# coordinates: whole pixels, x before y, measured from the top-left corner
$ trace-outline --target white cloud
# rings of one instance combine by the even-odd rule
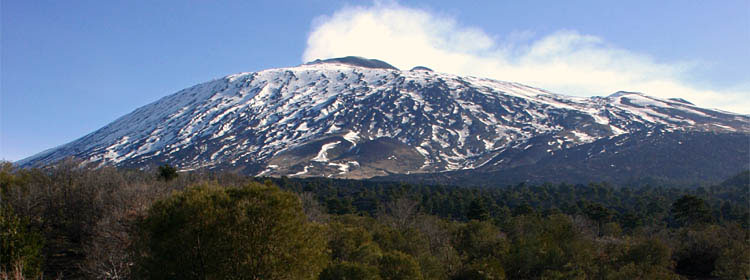
[[[303,61],[353,55],[384,60],[404,70],[421,64],[441,72],[493,78],[500,80],[519,82],[564,94],[581,96],[606,95],[621,90],[644,92],[649,95],[664,98],[679,97],[689,100],[699,106],[715,108],[742,113],[750,113],[750,93],[740,90],[716,90],[702,89],[685,82],[686,74],[699,64],[691,62],[661,63],[646,55],[612,46],[601,38],[584,34],[571,30],[562,30],[531,41],[535,34],[528,31],[513,32],[502,41],[480,29],[461,26],[453,18],[395,4],[377,3],[369,7],[346,7],[331,15],[317,18],[308,37],[307,47],[303,55]]]

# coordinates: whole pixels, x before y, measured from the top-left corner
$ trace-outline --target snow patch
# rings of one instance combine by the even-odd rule
[[[337,141],[335,142],[329,143],[322,145],[321,149],[317,155],[317,156],[312,159],[312,161],[321,162],[328,162],[327,154],[328,150],[332,149],[337,145],[341,143],[341,141]]]
[[[578,142],[583,143],[588,143],[592,142],[596,140],[597,139],[583,132],[573,130],[571,131],[570,131],[574,136]]]
[[[299,176],[303,175],[308,173],[310,165],[304,167],[303,171],[298,172],[290,175],[290,177]]]
[[[349,131],[348,133],[343,136],[344,139],[350,142],[354,145],[356,146],[357,142],[361,139],[360,138],[359,134],[353,131]]]

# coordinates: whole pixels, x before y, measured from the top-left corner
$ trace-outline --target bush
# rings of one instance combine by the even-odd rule
[[[147,217],[138,225],[141,231],[136,242],[139,252],[137,260],[138,273],[144,278],[165,279],[314,279],[327,261],[324,252],[325,243],[320,226],[307,222],[298,198],[273,186],[253,183],[241,188],[220,188],[213,186],[199,186],[157,202],[150,209]]]

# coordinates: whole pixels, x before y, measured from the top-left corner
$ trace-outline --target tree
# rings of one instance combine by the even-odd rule
[[[380,255],[380,248],[372,241],[372,236],[365,228],[345,225],[339,222],[331,222],[328,226],[328,230],[327,234],[329,239],[328,247],[332,261],[365,263],[370,264],[376,264],[377,260]]]
[[[164,180],[166,181],[170,181],[178,177],[177,169],[174,167],[168,164],[164,164],[164,165],[158,167],[159,171],[159,178]]]
[[[580,279],[585,272],[585,268],[590,265],[594,253],[592,244],[581,236],[574,228],[572,220],[567,216],[558,214],[543,218],[538,216],[519,216],[512,219],[508,227],[509,245],[508,255],[504,257],[506,277],[510,279]]]
[[[722,204],[720,209],[721,213],[721,218],[726,221],[730,221],[734,219],[733,214],[732,206],[730,202],[726,201],[725,200]]]
[[[625,251],[618,261],[619,266],[613,276],[618,279],[674,279],[676,275],[669,269],[671,252],[668,246],[659,240],[654,238],[650,238],[637,242]]]
[[[487,258],[489,259],[480,259],[472,261],[460,269],[451,279],[456,280],[499,280],[506,279],[505,272],[499,259]]]
[[[385,254],[380,258],[379,263],[380,276],[384,280],[421,280],[422,277],[419,266],[415,259],[411,256],[398,251],[394,251]]]
[[[715,225],[708,225],[701,227],[685,227],[677,231],[678,235],[675,241],[679,244],[672,257],[675,262],[675,271],[679,274],[697,279],[706,279],[716,275],[721,279],[747,279],[750,274],[750,245],[747,240],[749,232],[736,225],[719,226]]]
[[[497,227],[488,222],[470,221],[458,230],[455,239],[455,247],[459,252],[463,258],[469,261],[488,258],[500,259],[507,253],[508,247],[503,235]]]
[[[145,278],[166,279],[314,279],[327,261],[324,252],[325,243],[320,227],[316,224],[308,223],[298,198],[273,186],[252,183],[241,188],[221,188],[214,186],[198,186],[155,203],[150,209],[146,218],[139,224],[140,234],[136,243],[140,253],[137,259],[138,272]]]
[[[322,271],[318,279],[321,280],[381,280],[377,268],[359,263],[351,263],[345,262],[343,263],[333,264]]]
[[[722,279],[750,279],[750,244],[740,238],[729,240],[730,245],[723,248],[715,264],[715,268],[713,275],[720,277]]]
[[[613,215],[613,214],[609,209],[598,203],[593,203],[595,204],[590,204],[585,207],[584,212],[589,218],[597,223],[598,236],[602,236],[602,228],[605,222],[609,221]]]
[[[455,238],[455,247],[460,253],[464,264],[452,279],[505,279],[505,273],[502,266],[503,257],[508,254],[508,246],[504,236],[497,227],[488,222],[481,222],[472,220],[460,228],[457,232]]]
[[[405,229],[413,224],[417,215],[419,208],[419,202],[403,197],[401,197],[394,200],[387,202],[382,209],[380,209],[378,216],[384,223],[399,230]]]
[[[527,203],[525,201],[523,204],[513,209],[513,216],[529,215],[534,213],[535,212],[533,207]]]
[[[710,209],[703,199],[692,195],[685,195],[673,203],[671,210],[675,220],[679,226],[687,226],[707,223],[712,220]]]
[[[476,220],[483,221],[488,220],[490,216],[487,207],[482,201],[475,199],[470,204],[468,208],[467,214],[467,218],[470,220]]]
[[[0,206],[0,274],[5,273],[14,272],[29,278],[34,278],[40,275],[42,262],[41,250],[43,245],[43,239],[40,234],[28,228],[28,223],[19,217],[15,215],[10,207]]]

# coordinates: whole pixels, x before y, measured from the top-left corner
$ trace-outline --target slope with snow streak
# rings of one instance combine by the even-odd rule
[[[85,163],[98,166],[108,164],[135,167],[169,163],[182,169],[225,168],[252,174],[349,177],[361,178],[398,173],[435,172],[476,168],[491,162],[498,164],[497,156],[503,152],[529,149],[529,139],[550,138],[544,149],[551,152],[618,135],[646,130],[690,130],[745,133],[750,131],[750,117],[699,108],[685,102],[652,98],[638,93],[619,92],[607,97],[570,97],[515,83],[438,73],[420,68],[409,71],[386,68],[369,68],[354,64],[322,61],[295,67],[236,74],[188,88],[147,105],[80,139],[20,161],[21,166],[45,165],[70,156],[82,159]]]

